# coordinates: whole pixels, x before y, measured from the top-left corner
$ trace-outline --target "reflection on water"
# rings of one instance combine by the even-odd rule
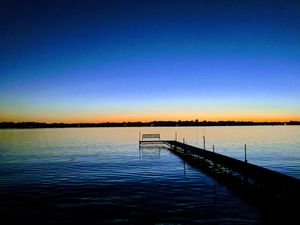
[[[114,223],[146,223],[150,224],[163,223],[190,224],[194,223],[207,224],[259,224],[261,220],[261,212],[241,199],[225,187],[219,184],[196,169],[190,166],[164,148],[138,148],[138,137],[139,131],[146,133],[160,133],[162,139],[173,139],[176,130],[179,140],[184,137],[190,145],[202,146],[202,135],[206,135],[206,146],[216,145],[216,151],[237,158],[243,158],[243,144],[248,144],[248,160],[252,163],[262,165],[299,178],[299,165],[300,127],[287,126],[283,127],[228,127],[182,128],[91,128],[69,129],[0,130],[0,187],[1,209],[1,219],[13,222],[17,220],[34,222],[47,221],[51,223],[89,223],[93,224]]]

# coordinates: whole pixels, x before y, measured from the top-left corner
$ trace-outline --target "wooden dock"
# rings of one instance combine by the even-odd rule
[[[217,180],[218,182],[223,183],[234,188],[239,189],[239,191],[257,191],[262,192],[267,195],[295,199],[293,198],[300,199],[300,180],[293,177],[252,164],[248,162],[245,156],[245,161],[243,161],[197,147],[193,146],[173,140],[161,140],[159,135],[147,136],[140,137],[139,144],[140,147],[151,144],[166,146],[169,150],[193,166],[198,168],[205,173]]]
[[[268,183],[272,185],[275,185],[291,187],[296,185],[300,187],[300,180],[283,174],[278,172],[273,171],[250,163],[236,159],[220,154],[216,153],[196,147],[176,141],[163,141],[163,143],[169,146],[172,151],[184,156],[188,156],[194,158],[198,158],[200,157],[207,160],[211,161],[212,165],[211,164],[211,169],[218,167],[222,167],[227,169],[233,172],[237,172],[245,177],[253,179],[260,182]]]
[[[250,179],[271,185],[288,187],[291,188],[295,186],[299,187],[298,191],[300,191],[300,180],[293,177],[261,167],[247,162],[236,159],[220,154],[190,145],[176,141],[170,140],[140,140],[139,144],[141,146],[145,144],[163,144],[168,146],[171,151],[179,156],[186,158],[197,160],[206,160],[208,164],[208,168],[211,170],[217,170],[216,173],[221,173],[220,169],[222,168],[233,173],[237,173],[241,175]]]
[[[173,140],[161,140],[160,135],[140,136],[139,141],[140,150],[146,146],[158,146],[159,151],[163,146],[179,157],[185,162],[201,171],[214,179],[214,183],[219,183],[224,185],[250,203],[250,204],[260,208],[262,214],[267,216],[268,220],[266,224],[298,224],[299,220],[300,184],[300,180],[293,177],[252,164],[247,161],[246,152],[245,147],[245,160],[243,161],[197,147],[189,145],[183,140],[183,143]],[[205,147],[205,137],[203,137],[204,142]]]

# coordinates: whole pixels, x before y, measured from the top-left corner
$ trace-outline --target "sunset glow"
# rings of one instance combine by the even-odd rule
[[[300,120],[300,49],[299,45],[300,9],[299,4],[292,2],[283,4],[275,1],[97,1],[70,3],[66,1],[33,1],[29,4],[22,0],[17,4],[8,2],[0,11],[1,26],[0,59],[0,122],[9,121],[66,122],[112,122],[168,120],[206,120],[281,121]]]

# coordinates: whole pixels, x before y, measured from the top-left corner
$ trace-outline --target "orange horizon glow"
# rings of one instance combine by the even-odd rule
[[[152,115],[111,115],[81,118],[74,116],[62,116],[60,119],[51,117],[20,117],[6,117],[0,118],[0,122],[34,122],[57,123],[101,123],[110,122],[114,123],[131,122],[141,122],[164,121],[195,121],[196,119],[200,122],[205,121],[241,121],[264,122],[279,122],[300,121],[300,116],[296,116],[275,114],[240,115],[199,115],[198,117],[195,115],[174,115],[154,114]]]

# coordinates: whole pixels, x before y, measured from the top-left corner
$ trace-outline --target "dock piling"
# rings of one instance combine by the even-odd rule
[[[141,146],[141,132],[139,132],[139,149]]]
[[[245,161],[246,164],[247,162],[247,150],[246,152],[247,148],[245,143],[244,147]]]

